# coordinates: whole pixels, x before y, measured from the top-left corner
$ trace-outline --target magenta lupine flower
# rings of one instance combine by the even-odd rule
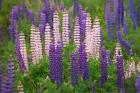
[[[7,66],[6,80],[5,92],[3,93],[16,93],[14,91],[15,77],[15,70],[14,72],[15,69],[14,64],[12,59],[9,59]]]
[[[107,59],[106,50],[103,48],[101,48],[101,57],[102,55],[101,62],[101,86],[103,86],[107,80],[108,78],[107,65]]]
[[[78,84],[78,80],[79,72],[78,74],[79,68],[79,66],[77,58],[78,60],[77,55],[77,53],[73,52],[71,55],[71,84],[74,85]]]
[[[20,51],[20,47],[19,34],[17,34],[16,37],[15,46],[16,54],[19,64],[21,72],[25,72],[26,70],[26,68],[24,64],[24,60],[23,59]]]
[[[118,77],[117,81],[119,89],[122,91],[124,90],[124,67],[123,58],[121,54],[120,55],[120,51],[119,50],[117,57],[117,71],[118,75],[117,79]]]
[[[140,93],[140,76],[138,76],[136,80],[136,85],[135,83],[136,89],[136,93]]]
[[[84,43],[81,43],[78,51],[79,51],[79,57],[78,61],[79,65],[79,74],[81,74],[84,80],[88,80],[89,78],[89,67],[88,63],[87,54],[85,50],[85,46]]]

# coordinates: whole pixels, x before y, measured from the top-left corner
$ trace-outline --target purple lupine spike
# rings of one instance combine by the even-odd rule
[[[129,34],[130,31],[129,28],[128,24],[126,19],[124,19],[123,31],[125,35],[126,33],[126,35]]]
[[[56,60],[55,57],[55,47],[54,42],[51,42],[49,48],[49,54],[50,68],[50,79],[53,80],[54,80],[55,69],[54,66],[55,66],[54,61]]]
[[[113,14],[111,12],[111,1],[107,0],[106,3],[105,16],[106,23],[107,25],[107,29],[110,41],[111,40],[115,39],[114,38],[114,31],[113,27],[114,29],[113,24],[114,24],[113,21]]]
[[[56,60],[55,61],[56,64],[53,65],[56,65],[55,68],[56,66],[55,71],[55,81],[57,85],[58,85],[62,84],[63,80],[63,73],[62,60],[62,43],[60,42],[58,42],[55,53]]]
[[[135,7],[134,0],[129,0],[129,7],[130,11],[129,9],[131,19],[133,23],[134,29],[137,29],[138,25],[137,16],[136,8]]]
[[[11,13],[11,19],[14,20],[18,21],[19,17],[19,12],[18,14],[19,10],[19,7],[18,6],[14,6]]]
[[[26,67],[25,67],[23,59],[20,51],[20,47],[19,34],[17,34],[16,37],[15,46],[16,54],[19,64],[21,72],[25,73],[24,72],[26,71]]]
[[[89,67],[88,63],[87,54],[86,52],[84,43],[81,43],[80,47],[79,48],[79,57],[78,61],[79,65],[79,74],[81,74],[84,80],[88,80],[89,78]]]
[[[14,64],[12,59],[9,59],[7,66],[6,80],[5,92],[3,93],[14,93],[14,89],[15,79],[15,70],[14,72],[15,69]]]
[[[136,89],[136,93],[140,93],[140,76],[138,76],[136,80],[136,85],[135,83]]]
[[[92,92],[93,93],[97,93],[96,88],[95,82],[93,85]]]
[[[101,48],[101,57],[102,55],[101,62],[101,86],[103,86],[107,80],[108,79],[107,68],[107,59],[106,50],[103,48]]]
[[[51,13],[50,6],[50,1],[49,0],[45,0],[45,4],[46,16],[46,22],[48,23],[51,16],[50,13]]]
[[[107,62],[108,64],[112,64],[111,59],[111,55],[109,50],[107,50],[106,53],[107,58]]]
[[[78,72],[78,67],[79,67],[76,53],[74,51],[71,55],[71,84],[74,85],[78,84],[78,75],[79,77]]]
[[[130,55],[130,53],[131,45],[122,37],[122,33],[119,31],[117,32],[118,38],[118,40],[121,45],[126,49],[128,54]]]
[[[28,17],[31,23],[35,25],[35,20],[34,11],[33,10],[29,10],[28,13]]]
[[[139,0],[138,4],[139,2],[139,5],[137,9],[137,19],[138,17],[137,21],[138,19],[138,25],[140,28],[140,10],[139,12],[140,8],[140,0]]]
[[[124,67],[123,58],[119,50],[117,57],[117,71],[118,75],[117,79],[118,77],[117,81],[119,89],[122,91],[124,91]],[[121,92],[123,93],[125,92]]]
[[[81,8],[79,8],[80,15],[79,19],[80,29],[80,43],[84,42],[85,37],[85,33],[86,23],[86,17],[87,15],[85,11]]]
[[[21,7],[21,11],[23,16],[26,17],[28,16],[28,10],[26,4],[25,3],[25,1]]]
[[[73,0],[73,6],[74,4],[73,8],[73,12],[75,16],[79,16],[79,5],[78,0]]]

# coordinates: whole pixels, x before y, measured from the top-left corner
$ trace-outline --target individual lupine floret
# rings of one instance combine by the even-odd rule
[[[39,28],[37,28],[33,25],[32,24],[31,31],[30,41],[31,45],[31,50],[32,60],[33,64],[38,64],[40,60],[42,57],[42,45],[41,40],[40,33],[38,29]]]
[[[24,60],[24,65],[25,65],[27,72],[28,70],[28,58],[27,54],[26,45],[24,33],[19,33],[19,37],[20,51],[22,56],[23,62]]]
[[[106,50],[103,48],[101,48],[101,57],[102,55],[101,62],[101,86],[103,86],[107,80],[108,79],[107,66],[107,57]]]
[[[78,80],[79,72],[79,67],[77,55],[74,51],[71,55],[71,84],[74,85],[78,84]]]
[[[135,83],[136,89],[136,93],[140,93],[140,76],[138,76],[136,80],[136,85]]]
[[[59,30],[60,29],[59,25],[60,25],[58,13],[56,10],[53,15],[53,33],[55,45],[56,46],[58,41],[59,43],[61,40],[61,38]]]
[[[74,43],[75,43],[77,48],[79,48],[80,44],[80,30],[79,21],[79,17],[76,17],[75,20],[74,33]]]
[[[69,39],[70,34],[69,36],[70,32],[70,26],[69,28],[70,23],[69,20],[70,22],[69,17],[69,16],[66,10],[65,10],[63,15],[62,28],[62,32],[63,30],[62,34],[62,38],[63,44],[64,47],[68,45],[69,43],[69,41],[70,37]]]
[[[100,56],[100,50],[102,43],[102,39],[101,41],[102,37],[102,34],[100,24],[98,17],[97,16],[94,22],[92,30],[93,38],[93,54],[92,54],[94,58],[98,59]]]
[[[19,81],[18,86],[18,93],[24,93],[24,90],[23,85],[21,81]]]
[[[49,49],[52,38],[51,40],[51,30],[49,24],[47,22],[45,29],[45,55],[49,56]]]
[[[13,64],[13,59],[9,59],[8,62],[7,67],[6,80],[5,92],[3,93],[15,93],[14,89],[15,79],[15,70],[14,72],[15,68],[14,63]]]
[[[124,91],[124,67],[123,58],[119,50],[117,57],[117,75],[118,73],[117,80],[118,86],[120,90],[121,91]],[[123,93],[125,92],[122,92]]]
[[[125,76],[126,80],[127,78],[131,78],[132,74],[135,74],[136,73],[136,69],[135,64],[133,57],[131,57],[131,62],[130,62],[127,70],[126,71]]]

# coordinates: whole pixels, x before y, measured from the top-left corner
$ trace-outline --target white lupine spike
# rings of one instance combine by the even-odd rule
[[[97,59],[99,59],[100,55],[101,39],[101,28],[100,23],[98,17],[96,17],[93,25],[92,32],[93,40],[92,38],[93,43],[92,56]]]
[[[69,25],[69,16],[66,10],[63,15],[62,29],[63,30],[62,34],[62,38],[64,47],[68,45],[69,43],[69,34],[70,30]]]
[[[40,60],[42,57],[42,46],[40,34],[39,29],[37,28],[33,25],[32,24],[31,31],[30,41],[31,43],[31,50],[32,60],[33,64],[38,64]]]
[[[85,35],[85,42],[86,50],[88,58],[90,57],[91,54],[92,56],[93,44],[93,39],[92,41],[93,37],[92,39],[93,36],[91,32],[92,32],[91,29],[92,31],[92,26],[90,14],[87,14],[86,20],[86,24]]]
[[[79,21],[79,17],[76,17],[75,20],[74,33],[74,41],[77,47],[78,49],[80,45],[80,28]]]
[[[24,89],[22,84],[20,80],[18,86],[18,93],[24,93]]]
[[[25,67],[26,67],[26,68],[28,72],[28,59],[27,54],[26,45],[24,33],[19,33],[19,37],[20,49],[21,55],[23,59]]]
[[[61,40],[61,38],[59,30],[59,25],[60,23],[58,13],[56,10],[53,15],[53,30],[54,38],[55,46],[57,46],[57,42],[60,42]]]
[[[125,75],[125,78],[131,78],[132,74],[135,74],[136,72],[135,62],[134,61],[132,57],[131,58],[131,62],[129,64],[128,70],[127,68]]]
[[[49,48],[51,41],[51,36],[50,27],[48,23],[47,22],[45,29],[45,53],[48,57],[49,55]]]
[[[114,61],[114,63],[117,63],[117,59],[116,61],[118,54],[119,50],[122,56],[122,54],[121,45],[117,42],[115,50]]]

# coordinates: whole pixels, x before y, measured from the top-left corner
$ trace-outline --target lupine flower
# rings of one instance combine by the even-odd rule
[[[107,59],[106,50],[103,48],[101,48],[101,57],[102,55],[101,62],[101,86],[103,86],[107,80],[108,79],[107,68]]]
[[[34,11],[33,10],[29,10],[28,13],[28,17],[30,21],[34,26],[35,24],[35,20]]]
[[[140,76],[138,76],[136,80],[136,85],[135,83],[136,89],[136,93],[140,93]]]
[[[56,10],[53,15],[53,32],[55,45],[58,44],[56,43],[61,41],[61,38],[59,30],[60,23],[59,20],[58,12]]]
[[[113,28],[114,22],[111,21],[113,21],[113,17],[111,16],[113,16],[111,12],[111,1],[107,0],[106,3],[105,16],[106,23],[107,25],[107,29],[110,41],[111,40],[115,39],[114,38],[114,28],[113,30],[114,26]]]
[[[93,84],[92,93],[97,93],[96,90],[96,86],[97,85]]]
[[[107,50],[106,53],[107,58],[107,62],[108,64],[112,64],[111,59],[111,55],[109,50]]]
[[[14,6],[12,9],[11,16],[11,20],[15,20],[18,21],[19,17],[19,12],[18,14],[19,10],[19,7],[18,6]]]
[[[124,19],[123,31],[125,35],[126,33],[126,35],[129,34],[130,31],[129,28],[128,24],[126,19]]]
[[[84,80],[88,80],[89,78],[89,68],[88,63],[87,54],[85,50],[85,44],[83,43],[81,43],[79,49],[79,57],[78,61],[79,63],[79,74],[81,74]]]
[[[137,16],[136,8],[135,7],[134,0],[129,0],[129,4],[130,14],[131,19],[133,23],[134,29],[137,29],[138,25]]]
[[[40,33],[38,29],[39,28],[36,28],[33,24],[31,27],[30,43],[31,45],[31,50],[32,60],[33,64],[38,64],[40,60],[42,57],[42,45],[41,40]]]
[[[85,11],[84,11],[82,7],[80,7],[79,10],[80,14],[79,18],[80,30],[80,43],[83,43],[85,39],[85,35],[86,21],[86,16],[87,16]]]
[[[48,23],[47,22],[45,29],[45,53],[48,57],[49,55],[49,49],[51,41],[51,36],[50,27]]]
[[[67,12],[66,10],[63,15],[62,29],[63,33],[62,31],[62,37],[63,45],[64,47],[68,45],[70,40],[69,41],[70,37],[69,39],[70,34],[69,36],[70,32],[70,30],[69,26],[70,22],[68,13]]]
[[[123,58],[121,54],[120,55],[120,51],[118,52],[117,61],[117,71],[118,75],[117,79],[118,77],[117,81],[119,89],[122,91],[124,90],[124,67]]]
[[[77,58],[78,60],[76,53],[73,52],[71,55],[71,84],[74,85],[78,84],[78,79],[79,73],[78,75],[79,67],[78,61]]]
[[[96,17],[94,22],[92,31],[93,39],[93,54],[92,54],[94,58],[98,59],[100,56],[100,49],[102,44],[103,44],[102,40],[103,42],[102,38],[103,40],[102,32],[100,24],[98,17]]]
[[[25,1],[21,7],[21,10],[23,17],[26,17],[24,18],[28,17],[28,10],[26,4],[25,3]]]
[[[21,72],[25,72],[27,69],[25,66],[23,58],[20,50],[22,50],[20,48],[20,44],[19,35],[17,33],[16,37],[15,46],[16,54],[19,64]]]
[[[14,72],[15,69],[14,64],[12,59],[9,59],[7,66],[6,80],[5,92],[3,93],[14,93],[14,89],[15,79],[15,70]]]
[[[122,36],[122,34],[119,30],[117,33],[118,37],[118,40],[121,45],[126,49],[128,54],[130,54],[131,46]]]
[[[21,81],[19,81],[18,88],[18,93],[24,93],[24,90],[23,85]]]
[[[75,20],[74,33],[74,43],[75,43],[77,48],[79,48],[80,44],[80,30],[79,21],[79,17],[76,17]]]
[[[73,12],[75,16],[79,16],[79,5],[78,0],[73,0],[73,6],[74,4],[73,8]]]
[[[51,17],[50,12],[51,12],[50,7],[50,0],[45,0],[45,4],[46,16],[46,23],[49,23],[50,15]]]

